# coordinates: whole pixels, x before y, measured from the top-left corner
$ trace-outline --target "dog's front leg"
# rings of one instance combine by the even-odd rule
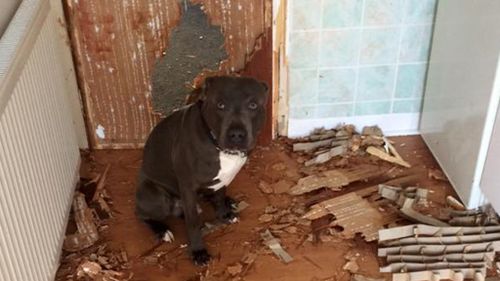
[[[203,265],[207,264],[210,259],[210,256],[207,251],[204,244],[202,239],[201,226],[201,221],[198,213],[196,187],[194,183],[185,183],[180,185],[180,192],[183,205],[184,213],[184,217],[188,236],[189,244],[189,248],[192,256],[193,262],[197,265]]]

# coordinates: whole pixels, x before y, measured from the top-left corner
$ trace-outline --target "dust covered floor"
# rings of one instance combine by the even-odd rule
[[[384,182],[391,178],[409,174],[418,175],[417,185],[430,189],[429,199],[432,209],[437,211],[447,195],[454,195],[448,182],[429,179],[428,170],[439,167],[419,136],[391,138],[402,157],[413,165],[410,169],[396,168],[391,164],[372,157],[353,158],[341,163],[335,159],[316,168],[304,169],[302,157],[292,153],[284,141],[277,141],[267,148],[259,147],[253,152],[247,165],[242,170],[228,189],[229,195],[236,199],[246,201],[250,206],[240,213],[240,222],[215,231],[204,238],[213,259],[209,266],[202,268],[193,266],[185,248],[186,236],[182,221],[173,219],[170,223],[175,236],[175,242],[171,244],[161,244],[158,248],[153,234],[134,215],[134,199],[136,176],[141,162],[142,150],[96,151],[87,156],[82,169],[82,177],[90,177],[103,172],[106,166],[111,165],[104,185],[112,201],[113,218],[106,220],[107,227],[101,227],[101,236],[98,244],[107,245],[107,249],[118,252],[125,252],[127,264],[123,270],[134,280],[325,280],[351,280],[351,274],[343,269],[347,255],[360,254],[357,262],[360,266],[358,273],[368,277],[389,279],[389,275],[380,274],[376,242],[368,243],[360,237],[345,239],[340,230],[315,229],[298,219],[314,196],[320,196],[321,192],[295,197],[287,194],[263,193],[258,185],[263,181],[272,184],[284,179],[293,183],[314,170],[323,170],[338,166],[350,167],[370,163],[389,168],[391,173],[363,182],[354,183],[333,194],[340,195]],[[286,265],[271,253],[261,241],[260,232],[270,228],[286,250],[295,259]],[[62,258],[57,280],[73,280],[76,267],[88,253],[83,251]],[[211,220],[211,208],[204,206],[206,219]],[[261,217],[267,211],[272,220]],[[243,268],[234,267],[239,262]]]

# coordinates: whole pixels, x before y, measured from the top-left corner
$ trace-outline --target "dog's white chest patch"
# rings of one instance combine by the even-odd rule
[[[207,188],[215,191],[221,188],[230,184],[245,163],[247,159],[247,157],[244,153],[240,152],[231,153],[220,151],[219,153],[220,169],[217,175],[213,180],[219,180],[219,182]]]

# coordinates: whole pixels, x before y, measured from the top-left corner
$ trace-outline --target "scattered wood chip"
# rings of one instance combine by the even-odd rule
[[[102,268],[98,263],[89,261],[86,261],[79,265],[79,266],[77,270],[77,276],[81,278],[87,276],[91,278],[95,278],[102,270]]]
[[[376,166],[368,165],[363,165],[348,169],[331,170],[315,175],[308,176],[304,178],[299,179],[298,184],[291,188],[290,193],[293,195],[298,195],[313,191],[322,188],[328,188],[334,190],[340,190],[344,186],[356,181],[365,180],[382,174],[386,171]]]
[[[381,137],[383,136],[383,132],[382,131],[379,127],[375,125],[376,126],[366,126],[362,129],[362,133],[360,134],[367,136],[376,136]]]
[[[241,264],[240,263],[236,263],[236,264],[227,267],[227,271],[231,276],[235,276],[240,274],[241,273],[243,268]]]
[[[279,181],[272,186],[273,190],[274,193],[279,194],[285,193],[289,192],[291,187],[294,185],[292,181],[291,183],[289,180],[284,179]]]
[[[264,181],[260,181],[259,185],[258,186],[261,191],[266,194],[270,194],[274,192],[273,191],[272,186],[268,183]]]
[[[104,188],[108,173],[110,168],[110,164],[108,164],[105,169],[101,176],[99,178],[97,184],[96,190],[92,199],[92,201],[96,201],[99,199],[97,198],[101,196],[102,191]]]
[[[259,222],[268,223],[266,222],[271,222],[274,218],[274,216],[270,214],[264,214],[262,215],[258,218]]]
[[[285,263],[289,263],[294,260],[293,259],[283,248],[280,243],[279,240],[274,237],[269,230],[267,230],[261,233],[261,237],[263,240],[265,245],[267,245],[280,260]]]
[[[353,135],[350,140],[348,145],[351,151],[355,152],[359,150],[362,144],[362,139],[360,135]]]
[[[248,264],[252,264],[256,259],[257,257],[257,253],[252,252],[248,252],[250,253],[245,254],[241,260],[241,262],[248,265]]]
[[[295,226],[288,226],[290,227],[286,227],[284,230],[288,233],[292,234],[296,234],[298,232],[298,228]]]
[[[350,260],[343,266],[343,270],[345,270],[353,274],[357,273],[359,270],[359,266],[355,260]]]
[[[281,162],[277,163],[273,165],[272,164],[272,169],[276,171],[283,171],[287,168],[285,164]]]
[[[275,206],[271,205],[267,205],[269,206],[266,206],[265,211],[266,214],[273,214],[277,212],[278,210]]]
[[[458,200],[452,196],[447,196],[446,199],[447,205],[453,209],[456,210],[461,211],[465,211],[466,209],[466,207]]]
[[[400,165],[404,167],[409,168],[411,167],[411,165],[403,159],[392,156],[378,148],[373,146],[371,146],[366,149],[366,152],[383,160],[392,163]]]
[[[429,179],[432,179],[440,181],[448,181],[446,175],[439,169],[429,169],[428,171],[428,175]]]

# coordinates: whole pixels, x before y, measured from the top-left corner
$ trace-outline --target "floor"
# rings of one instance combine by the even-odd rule
[[[107,243],[109,248],[124,250],[128,256],[128,269],[133,275],[131,280],[285,280],[331,280],[342,281],[351,280],[351,274],[341,268],[346,264],[345,254],[356,252],[360,254],[360,265],[359,273],[368,277],[390,279],[388,275],[378,273],[379,261],[376,255],[377,243],[367,243],[360,236],[353,239],[343,239],[341,233],[334,233],[326,238],[316,231],[314,236],[323,238],[310,240],[311,226],[297,225],[296,231],[283,231],[279,237],[283,246],[295,260],[286,265],[279,260],[262,244],[259,233],[274,222],[260,222],[259,218],[268,206],[273,205],[279,210],[289,209],[292,214],[298,209],[304,209],[304,205],[311,199],[311,195],[293,197],[287,194],[263,194],[258,187],[261,180],[272,183],[284,178],[294,182],[308,172],[301,163],[303,159],[291,152],[286,140],[278,140],[268,147],[258,147],[252,154],[249,162],[239,174],[229,188],[229,194],[235,198],[245,201],[251,205],[241,213],[239,223],[211,233],[205,239],[208,249],[214,258],[208,267],[202,268],[193,266],[183,245],[187,242],[182,221],[174,220],[171,223],[176,240],[171,244],[163,244],[155,248],[157,244],[152,234],[134,215],[134,202],[135,180],[141,161],[141,150],[97,151],[86,156],[87,160],[82,169],[82,177],[89,177],[103,171],[109,163],[110,168],[106,181],[106,188],[113,202],[114,217],[108,221],[109,226],[103,231],[101,243]],[[418,175],[418,185],[430,189],[431,210],[438,210],[446,195],[454,194],[448,182],[428,178],[428,170],[439,167],[419,136],[392,138],[401,155],[412,164],[412,168],[408,169],[399,168],[391,170],[390,174],[365,182],[352,184],[337,193],[341,194],[377,184],[399,175],[414,174]],[[234,277],[228,273],[227,268],[241,260],[248,253],[256,253],[255,263],[243,268],[243,272]],[[366,157],[358,159],[350,159],[347,163],[334,160],[316,169],[327,169],[336,165],[353,166],[363,163],[373,163],[376,159]],[[71,263],[71,258],[63,258],[61,268]],[[376,161],[378,165],[392,167],[388,162]],[[205,212],[210,220],[210,208],[204,208]]]

